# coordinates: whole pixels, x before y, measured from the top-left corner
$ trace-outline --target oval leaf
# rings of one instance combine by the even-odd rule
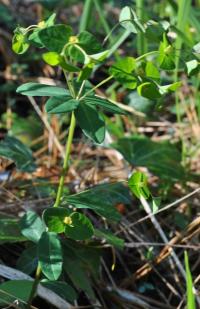
[[[30,295],[33,285],[34,282],[29,280],[10,280],[0,285],[0,305],[4,305],[3,306],[5,309],[5,304],[12,304],[16,299],[19,300],[19,305],[21,309],[20,303],[22,306],[22,303],[27,302],[29,299]]]
[[[127,114],[126,112],[115,104],[114,104],[109,101],[105,99],[100,98],[96,96],[87,96],[84,100],[84,102],[89,103],[91,105],[95,105],[99,106],[108,111],[117,114]]]
[[[79,125],[83,131],[86,136],[90,138],[95,142],[97,143],[101,143],[104,141],[105,135],[105,122],[103,118],[99,112],[92,106],[84,102],[80,103],[78,107],[75,111],[75,116],[77,120]]]
[[[59,24],[41,30],[39,33],[39,37],[44,46],[49,50],[52,51],[60,53],[62,50],[64,46],[69,40],[69,39],[72,34],[72,28],[69,26]]]
[[[45,230],[46,228],[44,224],[40,218],[35,212],[31,211],[27,211],[25,215],[21,218],[20,223],[21,232],[27,239],[32,241],[36,243],[38,242],[42,234]]]
[[[56,208],[50,208],[45,210],[43,214],[43,219],[50,232],[61,233],[63,233],[65,229],[65,225],[64,220],[66,216],[67,218],[70,214],[69,210],[65,209],[67,208],[58,207]]]
[[[137,87],[138,94],[148,99],[157,99],[161,97],[162,96],[159,90],[159,87],[154,83],[150,82],[146,82],[142,84]]]
[[[92,224],[90,220],[84,215],[80,213],[76,212],[70,216],[71,220],[71,222],[65,226],[65,232],[66,236],[71,238],[75,240],[83,240],[91,238],[94,233],[94,229]]]
[[[79,101],[74,99],[71,99],[71,96],[65,96],[67,97],[62,96],[64,97],[53,97],[49,99],[46,103],[45,108],[47,113],[54,114],[65,113],[70,112],[74,110],[78,107],[79,103]]]
[[[38,254],[39,264],[41,268],[44,275],[50,280],[57,280],[59,277],[62,271],[62,262],[63,264],[62,255],[62,250],[60,242],[58,237],[56,233],[50,232],[44,232],[41,237],[38,244]]]
[[[22,95],[33,96],[64,96],[69,95],[69,91],[64,88],[63,88],[56,86],[52,86],[44,84],[35,83],[29,82],[31,83],[26,83],[18,87],[16,91],[17,93],[21,93]]]

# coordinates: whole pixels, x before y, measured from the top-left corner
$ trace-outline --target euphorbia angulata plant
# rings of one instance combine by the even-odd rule
[[[42,58],[48,65],[60,67],[66,80],[66,87],[54,86],[31,82],[20,85],[17,89],[17,93],[28,96],[40,96],[49,97],[46,102],[45,109],[48,114],[60,114],[69,113],[71,118],[65,150],[65,155],[55,202],[52,206],[44,211],[41,219],[34,211],[28,211],[20,221],[21,233],[34,244],[34,253],[37,258],[36,278],[31,290],[29,301],[29,306],[35,295],[38,282],[43,279],[43,284],[49,282],[49,286],[56,281],[60,284],[64,278],[64,273],[68,274],[74,285],[76,284],[68,268],[75,266],[70,259],[71,252],[76,249],[78,244],[90,245],[87,250],[89,253],[95,238],[105,238],[112,245],[117,245],[119,240],[110,233],[96,229],[89,218],[79,210],[85,208],[91,209],[98,215],[109,221],[116,221],[120,220],[120,215],[115,208],[97,199],[98,194],[104,194],[103,187],[91,189],[77,194],[65,196],[63,192],[65,176],[69,167],[71,147],[73,140],[76,125],[80,127],[84,135],[96,144],[100,144],[104,141],[106,129],[103,111],[115,114],[126,114],[125,110],[104,97],[95,94],[96,89],[116,79],[124,88],[131,90],[137,89],[139,95],[152,100],[160,99],[164,95],[174,91],[180,86],[180,82],[162,85],[160,71],[173,71],[175,67],[174,57],[175,53],[173,46],[168,37],[170,26],[167,22],[163,23],[150,22],[143,24],[138,19],[134,11],[126,6],[121,12],[117,26],[122,26],[127,31],[136,35],[140,31],[148,40],[154,37],[157,44],[157,49],[141,55],[136,58],[132,56],[121,57],[109,67],[106,78],[96,85],[91,85],[90,78],[94,70],[98,70],[112,55],[109,49],[104,48],[105,44],[101,44],[93,34],[87,31],[76,34],[69,25],[55,23],[56,14],[51,15],[47,20],[26,28],[18,27],[15,31],[13,39],[13,50],[18,54],[24,54],[32,46],[42,52]],[[139,199],[141,195],[146,199],[151,196],[146,183],[146,177],[140,172],[131,177],[128,183],[132,191]],[[71,302],[75,297],[75,293],[70,286],[71,296]],[[79,266],[76,270],[79,274]]]

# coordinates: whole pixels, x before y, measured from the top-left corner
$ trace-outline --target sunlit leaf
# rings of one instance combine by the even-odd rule
[[[150,196],[150,192],[148,188],[147,181],[147,177],[144,173],[137,171],[132,174],[128,181],[128,185],[134,195],[138,198],[144,197],[146,200]]]
[[[22,54],[26,52],[28,50],[29,46],[29,44],[27,40],[26,36],[21,33],[15,33],[12,40],[12,48],[14,52],[18,54]]]
[[[193,289],[193,282],[191,273],[190,268],[188,256],[187,252],[185,250],[184,254],[184,258],[186,271],[186,275],[187,293],[187,308],[190,309],[196,309],[195,299],[195,295]]]

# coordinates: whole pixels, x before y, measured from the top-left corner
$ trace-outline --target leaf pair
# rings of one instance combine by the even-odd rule
[[[44,221],[50,232],[61,233],[65,233],[66,236],[72,239],[77,240],[85,240],[91,238],[94,232],[93,231],[93,226],[90,220],[84,215],[80,213],[76,212],[69,213],[69,212],[70,211],[65,208],[60,207],[56,208],[50,208],[44,211],[43,217]]]

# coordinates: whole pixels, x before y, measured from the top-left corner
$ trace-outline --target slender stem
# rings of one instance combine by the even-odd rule
[[[72,112],[70,124],[69,133],[66,145],[64,162],[63,163],[63,167],[60,179],[55,203],[53,206],[53,207],[57,207],[59,206],[63,191],[65,175],[68,169],[69,165],[69,160],[73,138],[76,124],[76,120],[74,114],[74,112]]]
[[[90,90],[83,95],[80,99],[81,101],[83,99],[91,93],[96,89],[100,87],[104,84],[106,83],[114,77],[112,75],[102,81],[98,84],[95,86]]]
[[[147,53],[146,53],[135,59],[137,62],[141,61],[142,59],[147,57],[151,55],[155,55],[159,53],[159,51],[152,51]]]
[[[39,263],[36,270],[36,272],[35,279],[33,283],[33,284],[30,294],[28,302],[28,308],[31,308],[31,305],[37,289],[39,283],[40,277],[42,271],[40,265],[39,267]]]

